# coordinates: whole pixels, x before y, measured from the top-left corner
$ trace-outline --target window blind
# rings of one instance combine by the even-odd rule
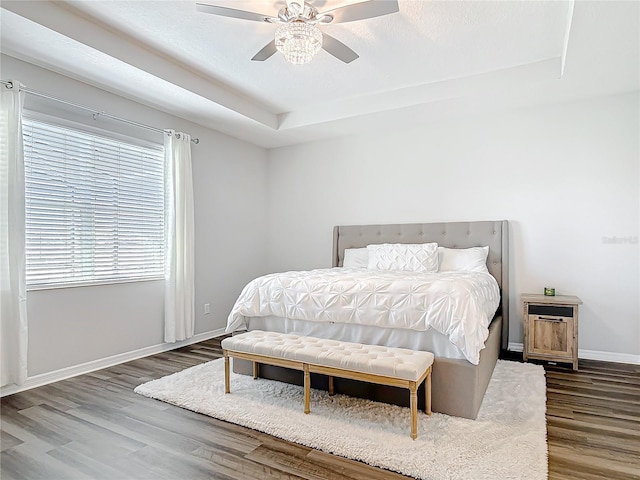
[[[23,119],[25,167],[26,231],[26,278],[28,287],[65,286],[160,278],[164,277],[164,156],[162,147],[148,148],[62,126],[45,123],[31,119]]]

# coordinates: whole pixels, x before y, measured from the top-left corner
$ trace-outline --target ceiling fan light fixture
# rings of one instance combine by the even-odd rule
[[[277,28],[275,35],[275,43],[277,50],[281,52],[287,61],[294,64],[305,64],[310,62],[315,54],[322,48],[323,41],[322,32],[314,25],[299,21],[294,21],[282,25]]]

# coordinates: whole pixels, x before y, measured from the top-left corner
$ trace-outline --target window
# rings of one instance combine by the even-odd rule
[[[45,123],[31,119],[23,119],[25,167],[26,211],[26,281],[29,288],[109,283],[164,277],[164,159],[162,147],[149,148],[63,126]]]

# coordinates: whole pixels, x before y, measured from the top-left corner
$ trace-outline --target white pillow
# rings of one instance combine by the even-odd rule
[[[406,271],[428,273],[435,273],[438,269],[438,256],[437,243],[428,243],[424,244],[390,244],[368,245],[369,260],[368,265],[368,269]]]
[[[438,271],[442,272],[453,271],[483,272],[488,273],[486,262],[488,257],[489,247],[485,246],[483,247],[475,247],[464,249],[454,249],[443,247],[438,247],[439,267]]]
[[[357,248],[345,249],[344,253],[343,268],[367,268],[369,259],[369,253],[366,247],[361,248]]]

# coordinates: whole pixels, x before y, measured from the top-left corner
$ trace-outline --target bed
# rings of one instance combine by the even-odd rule
[[[250,317],[239,317],[244,320],[240,323],[233,310],[229,317],[228,330],[262,330],[295,333],[339,340],[431,351],[435,354],[432,383],[433,387],[432,407],[434,411],[475,420],[500,351],[507,349],[509,323],[508,308],[508,221],[480,221],[474,222],[345,226],[334,226],[332,267],[343,267],[345,258],[345,251],[380,244],[424,244],[435,242],[442,247],[459,249],[488,246],[487,269],[497,285],[496,309],[492,319],[486,320],[488,332],[483,348],[475,356],[432,328],[413,330],[390,328],[367,322],[312,321],[312,315],[301,315],[291,318],[278,310]],[[402,405],[407,403],[405,392],[399,389],[346,380],[335,383],[336,392]],[[301,384],[302,379],[299,372],[264,365],[259,369],[262,377]],[[251,365],[242,361],[234,361],[234,369],[237,373],[252,374]],[[326,378],[319,376],[313,379],[312,388],[328,389]],[[329,281],[339,268],[326,272]]]

